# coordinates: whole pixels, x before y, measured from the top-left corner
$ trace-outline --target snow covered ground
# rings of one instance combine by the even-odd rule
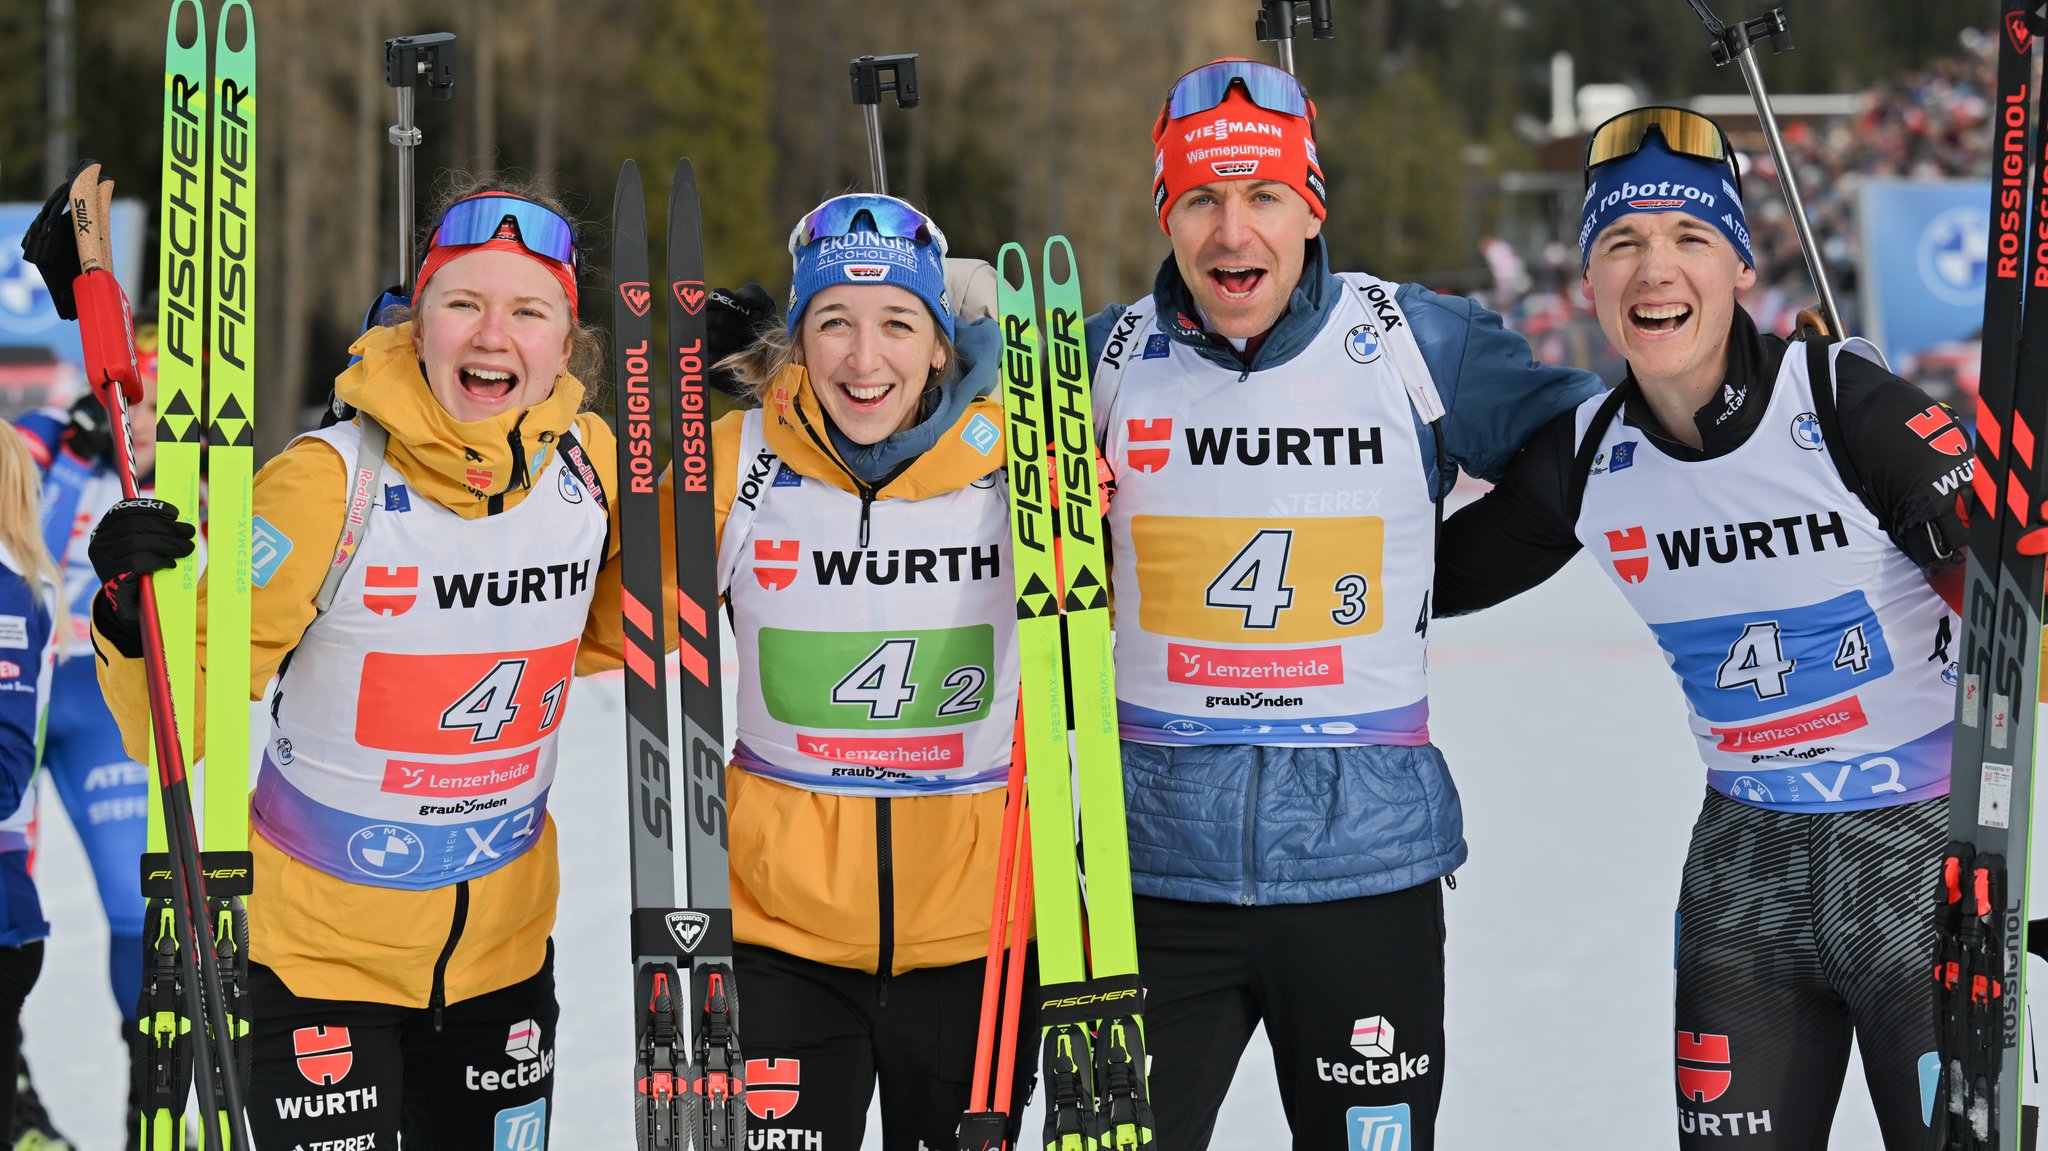
[[[1703,792],[1703,775],[1685,734],[1682,700],[1649,637],[1599,570],[1582,556],[1547,586],[1497,610],[1435,625],[1432,730],[1453,764],[1463,795],[1472,856],[1447,899],[1449,923],[1449,1052],[1439,1145],[1451,1149],[1675,1146],[1670,1015],[1672,910],[1687,837]],[[616,677],[580,683],[573,698],[553,806],[562,830],[564,901],[557,933],[561,1013],[553,1144],[561,1148],[623,1149],[630,1145],[625,813],[620,686]],[[126,1078],[104,971],[104,931],[83,859],[55,801],[50,802],[39,881],[54,929],[43,975],[26,1009],[28,1048],[42,1093],[61,1127],[88,1151],[118,1150]],[[1255,1037],[1223,1108],[1214,1145],[1220,1149],[1285,1146],[1264,1038]],[[1854,1061],[1833,1140],[1836,1148],[1874,1148],[1881,1144]],[[1352,1020],[1330,1020],[1331,1053],[1346,1052]],[[881,1146],[872,1118],[868,1148]],[[1041,1122],[1034,1104],[1025,1130]]]

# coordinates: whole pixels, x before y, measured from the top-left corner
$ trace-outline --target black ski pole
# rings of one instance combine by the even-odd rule
[[[1331,39],[1335,34],[1330,0],[1261,0],[1259,13],[1255,23],[1255,35],[1260,42],[1277,43],[1280,66],[1292,75],[1296,70],[1293,47],[1297,24],[1306,23],[1310,25],[1312,38]],[[1297,9],[1308,8],[1307,14],[1298,14]]]
[[[1769,41],[1775,53],[1790,50],[1793,46],[1784,10],[1780,9],[1729,26],[1718,19],[1702,0],[1686,0],[1712,37],[1711,52],[1717,67],[1736,62],[1749,91],[1780,177],[1781,187],[1821,309],[1821,317],[1833,338],[1846,338],[1847,331],[1831,289],[1775,115],[1765,83],[1755,61],[1755,44],[1759,39]]]
[[[851,61],[849,67],[854,102],[862,107],[866,126],[873,190],[881,194],[888,194],[887,177],[879,119],[879,105],[884,92],[895,91],[897,107],[905,109],[916,107],[920,100],[916,72],[917,53],[905,53],[880,56],[864,55]]]

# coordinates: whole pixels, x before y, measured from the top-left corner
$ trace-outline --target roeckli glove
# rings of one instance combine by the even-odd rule
[[[88,545],[88,556],[102,583],[101,593],[94,598],[93,622],[100,633],[127,658],[141,657],[141,576],[168,569],[194,552],[195,527],[178,519],[178,510],[168,502],[152,498],[132,498],[113,503],[97,524]]]
[[[780,326],[779,311],[772,297],[759,283],[749,283],[738,289],[716,288],[710,293],[706,317],[706,346],[709,382],[720,391],[737,399],[745,399],[743,384],[728,371],[716,366],[728,356],[745,350],[752,345],[762,332]]]

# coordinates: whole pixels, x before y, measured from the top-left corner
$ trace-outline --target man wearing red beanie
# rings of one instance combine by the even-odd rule
[[[1457,790],[1427,728],[1426,639],[1438,506],[1459,471],[1495,478],[1533,430],[1600,390],[1593,375],[1533,363],[1526,343],[1473,301],[1327,267],[1324,185],[1307,94],[1286,71],[1248,60],[1219,60],[1180,78],[1155,124],[1155,211],[1173,246],[1149,298],[1091,319],[1097,435],[1117,486],[1107,514],[1117,626],[1116,673],[1139,950],[1158,1148],[1204,1148],[1245,1043],[1264,1022],[1296,1148],[1431,1149],[1443,1075],[1444,921],[1440,883],[1467,857]]]

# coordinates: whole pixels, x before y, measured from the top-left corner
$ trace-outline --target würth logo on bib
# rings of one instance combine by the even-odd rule
[[[801,551],[800,540],[771,540],[761,539],[753,541],[756,578],[760,586],[768,590],[783,590],[793,583],[797,574],[796,564]]]
[[[1126,420],[1128,443],[1126,450],[1126,462],[1129,467],[1142,472],[1158,472],[1170,462],[1173,430],[1173,422],[1169,417],[1151,420]]]
[[[704,938],[710,925],[710,918],[702,912],[690,911],[672,911],[665,918],[664,923],[675,943],[686,953],[693,953]]]
[[[618,287],[622,300],[635,317],[646,317],[651,309],[652,294],[649,285],[643,281],[621,283]]]
[[[417,566],[391,567],[370,566],[366,568],[363,602],[366,609],[375,614],[392,617],[404,614],[416,604],[420,570]]]
[[[1691,1102],[1710,1103],[1720,1098],[1728,1089],[1732,1081],[1731,1058],[1729,1037],[1725,1035],[1680,1032],[1676,1032],[1676,1070],[1678,1091],[1681,1098]]]
[[[352,1069],[353,1059],[349,1030],[345,1027],[314,1026],[293,1030],[292,1038],[297,1067],[306,1080],[318,1086],[331,1086],[344,1080]]]
[[[1646,579],[1649,569],[1646,530],[1639,526],[1605,532],[1614,570],[1627,583],[1641,583]]]

